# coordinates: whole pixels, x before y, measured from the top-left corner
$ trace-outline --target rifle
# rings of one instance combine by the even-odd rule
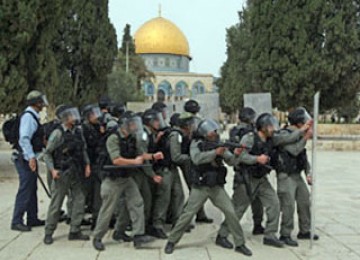
[[[103,168],[104,171],[116,171],[124,169],[134,169],[141,168],[152,167],[152,164],[143,164],[141,165],[125,165],[121,166],[117,165],[104,165]]]

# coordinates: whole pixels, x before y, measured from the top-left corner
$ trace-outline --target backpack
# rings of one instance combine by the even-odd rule
[[[44,134],[44,138],[46,142],[48,141],[51,134],[51,133],[61,125],[61,122],[60,122],[56,120],[51,120],[53,121],[48,122],[44,124],[43,123]]]
[[[19,115],[16,116],[11,118],[4,122],[2,129],[3,134],[6,142],[10,143],[13,147],[14,148],[18,147],[19,137],[19,131],[21,118],[24,114],[28,113],[31,114],[34,119],[40,127],[40,123],[36,115],[30,111],[25,111]]]

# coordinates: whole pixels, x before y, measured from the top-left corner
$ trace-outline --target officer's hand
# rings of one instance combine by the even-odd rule
[[[104,126],[100,126],[100,133],[103,134],[106,132],[106,128]]]
[[[32,172],[36,172],[37,166],[36,160],[35,158],[31,158],[29,161],[29,166]]]
[[[306,139],[304,140],[308,140],[311,139],[313,136],[313,130],[310,128],[309,128],[306,133],[304,137]]]
[[[134,159],[134,163],[135,165],[139,165],[143,164],[144,160],[143,156],[139,156]]]
[[[244,148],[237,148],[234,150],[234,154],[240,156],[238,155],[242,155],[241,154],[244,150]]]
[[[216,149],[216,155],[221,156],[225,153],[226,149],[225,147],[219,147],[217,148]]]
[[[51,171],[52,177],[54,180],[61,178],[60,177],[59,171],[58,171],[54,169],[54,170]]]
[[[156,161],[165,159],[164,158],[164,156],[162,152],[158,152],[154,154],[153,155],[153,159]]]
[[[91,174],[91,170],[90,165],[86,165],[85,170],[85,177],[88,178],[89,178]]]
[[[306,178],[308,185],[312,185],[313,184],[312,180],[312,176],[311,175],[307,175]]]
[[[152,178],[154,182],[154,183],[159,184],[163,183],[162,182],[162,179],[164,178],[160,177],[162,176],[156,175]]]
[[[145,153],[141,156],[145,159],[143,160],[152,160],[153,156],[152,158],[153,155],[148,153]]]
[[[268,163],[269,161],[269,156],[263,154],[259,156],[258,155],[256,159],[257,163],[264,165]]]

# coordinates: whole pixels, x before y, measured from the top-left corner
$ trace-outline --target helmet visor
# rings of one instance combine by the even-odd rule
[[[218,131],[220,128],[219,124],[214,120],[212,119],[206,119],[201,122],[198,127],[198,134],[203,137],[206,137],[209,133]]]
[[[69,123],[76,124],[80,123],[81,119],[79,111],[76,107],[71,107],[73,108],[69,108],[60,113],[59,116],[62,122],[65,123]]]
[[[135,135],[139,137],[140,137],[143,135],[144,131],[144,129],[141,118],[139,116],[135,116],[128,119],[127,120],[127,127],[129,134]]]

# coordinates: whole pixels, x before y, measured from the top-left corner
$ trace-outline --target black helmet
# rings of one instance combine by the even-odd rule
[[[146,110],[143,114],[142,119],[144,123],[144,124],[148,125],[151,121],[157,119],[157,114],[159,113],[155,110],[153,109],[150,109]]]
[[[111,99],[106,95],[102,95],[100,98],[98,103],[99,103],[100,110],[101,109],[106,109],[110,106],[111,102]]]
[[[289,113],[288,118],[288,120],[291,125],[304,124],[308,121],[312,119],[308,112],[307,111],[304,107],[299,107]]]
[[[152,106],[151,109],[153,109],[159,112],[163,112],[165,108],[166,110],[167,106],[165,103],[158,101],[159,102],[155,102]]]
[[[247,123],[249,124],[254,123],[256,117],[256,113],[255,110],[250,107],[245,107],[239,110],[239,115],[238,117],[241,122]]]
[[[96,117],[96,118],[100,118],[101,116],[101,112],[99,106],[96,104],[89,104],[85,106],[84,106],[82,110],[82,118],[84,119],[88,119],[90,115],[92,115]]]
[[[199,112],[201,108],[198,102],[194,100],[188,100],[184,105],[184,109],[185,111],[190,113],[195,114]]]
[[[194,129],[195,124],[194,117],[194,115],[192,113],[188,112],[184,112],[179,115],[178,122],[179,127],[187,127],[192,125]]]
[[[59,119],[64,123],[67,123],[70,118],[72,122],[74,124],[79,124],[81,120],[80,114],[78,108],[73,106],[65,105],[61,108],[61,111],[58,111],[59,115]]]
[[[124,104],[120,103],[117,103],[110,107],[110,111],[109,111],[112,116],[118,118],[119,118],[126,112],[126,108]]]
[[[211,132],[217,131],[220,129],[220,125],[215,121],[212,119],[205,119],[201,121],[197,128],[196,132],[198,136],[203,137],[207,137],[207,135]]]
[[[178,126],[179,126],[179,121],[180,113],[175,113],[171,116],[170,121],[170,125],[171,127]]]
[[[61,104],[55,108],[55,115],[57,119],[60,119],[60,115],[65,109],[71,107],[65,104]]]
[[[256,123],[256,129],[259,131],[263,130],[263,129],[268,127],[270,126],[274,127],[275,130],[277,130],[279,129],[279,125],[278,121],[274,116],[269,113],[263,113],[257,118]]]

